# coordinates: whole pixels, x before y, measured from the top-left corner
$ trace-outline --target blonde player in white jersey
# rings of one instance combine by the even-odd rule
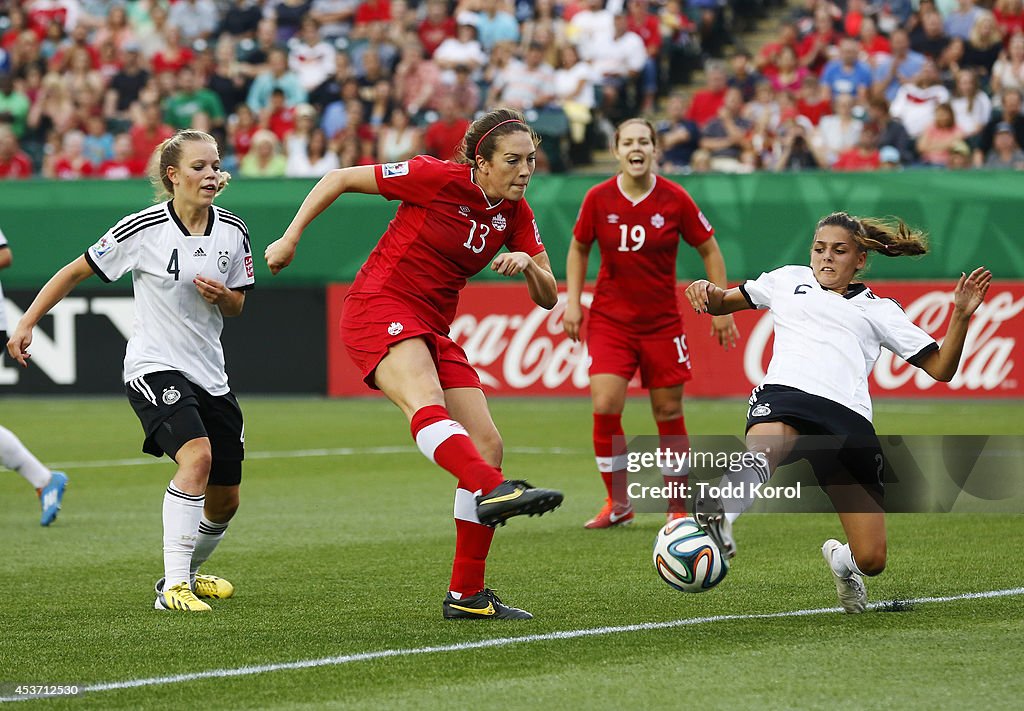
[[[242,219],[212,204],[231,176],[221,170],[216,140],[201,131],[184,129],[160,145],[152,179],[163,202],[123,218],[80,257],[60,270],[41,290],[11,335],[7,348],[12,358],[26,366],[34,327],[73,287],[94,274],[108,283],[131,271],[136,311],[133,333],[127,345],[123,374],[128,397],[146,433],[142,450],[157,457],[167,453],[179,466],[163,498],[164,576],[157,584],[155,609],[205,612],[212,608],[200,598],[229,598],[235,589],[227,580],[197,573],[199,566],[209,558],[238,507],[244,440],[242,413],[228,385],[220,339],[224,318],[241,314],[246,291],[253,286],[253,266],[248,233]]]
[[[14,433],[0,425],[0,466],[16,471],[35,488],[42,509],[40,522],[42,526],[49,526],[56,518],[61,506],[68,479],[63,472],[52,471],[41,463],[24,445]],[[12,264],[12,254],[4,233],[0,229],[0,270],[5,269]],[[0,288],[0,342],[7,342],[7,325],[2,286]]]
[[[816,477],[834,504],[849,543],[828,539],[821,550],[832,571],[840,603],[847,613],[863,612],[867,599],[862,576],[876,576],[884,570],[887,555],[882,476],[885,461],[871,422],[871,405],[866,381],[882,346],[939,381],[948,382],[957,372],[971,317],[984,300],[993,276],[983,267],[960,277],[953,295],[953,313],[941,346],[908,318],[896,301],[876,296],[865,284],[852,282],[871,251],[890,257],[925,254],[924,235],[900,223],[854,217],[839,211],[819,220],[811,245],[810,266],[784,266],[726,291],[705,280],[694,281],[685,292],[697,313],[726,314],[745,309],[771,309],[774,319],[775,349],[766,376],[750,398],[745,445],[755,456],[753,465],[722,478],[738,496],[728,501],[698,498],[695,505],[697,520],[727,558],[736,553],[731,524],[754,502],[751,487],[765,483],[779,465],[805,458],[812,464]]]

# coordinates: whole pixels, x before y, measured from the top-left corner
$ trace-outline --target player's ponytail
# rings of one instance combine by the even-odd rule
[[[161,202],[174,197],[174,186],[167,174],[168,167],[180,168],[184,143],[190,141],[204,141],[217,146],[216,138],[207,133],[193,129],[184,129],[177,132],[158,146],[150,160],[148,170],[150,181],[154,188],[155,192],[154,202]],[[226,188],[232,176],[229,172],[221,170],[218,174],[218,195]]]
[[[818,224],[816,230],[826,226],[836,226],[848,230],[858,245],[865,251],[872,251],[891,257],[924,255],[928,252],[927,237],[923,231],[913,229],[901,220],[897,218],[882,219],[876,218],[860,218],[854,217],[845,212],[835,212],[821,219]]]

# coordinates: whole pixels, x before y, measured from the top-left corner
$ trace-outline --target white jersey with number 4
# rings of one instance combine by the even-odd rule
[[[234,290],[252,289],[254,282],[253,264],[248,233],[243,220],[218,206],[211,206],[205,235],[191,235],[167,201],[123,218],[85,253],[85,258],[97,275],[108,283],[131,271],[136,306],[133,333],[127,344],[123,375],[125,382],[152,372],[176,370],[214,396],[229,392],[222,347],[220,341],[223,319],[219,308],[203,299],[192,280],[198,275],[219,281]]]
[[[837,402],[871,420],[872,409],[868,388],[868,378],[882,346],[912,364],[917,364],[921,357],[938,348],[933,338],[912,322],[895,300],[877,297],[863,284],[851,284],[845,296],[819,286],[811,268],[804,266],[786,266],[760,275],[756,280],[749,280],[739,287],[752,307],[772,310],[775,337],[773,353],[767,373],[761,384],[785,385]]]

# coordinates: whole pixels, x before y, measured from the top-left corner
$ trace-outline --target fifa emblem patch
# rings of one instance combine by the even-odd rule
[[[712,227],[710,223],[705,216],[702,211],[698,211],[698,218],[701,223],[707,231],[712,231]]]
[[[538,245],[543,245],[542,241],[538,226],[535,219],[532,222],[534,233],[535,240]]]
[[[244,259],[244,264],[247,277],[252,278],[254,275],[253,260],[251,255],[246,255]]]
[[[180,399],[181,395],[180,391],[173,386],[164,389],[162,395],[162,400],[165,405],[172,405]]]
[[[652,226],[658,229],[662,228],[665,223],[665,218],[659,213],[655,213],[651,218],[651,222]]]
[[[382,178],[389,178],[403,176],[409,174],[409,165],[407,161],[403,162],[382,164]]]
[[[766,403],[761,403],[763,404],[759,404],[752,409],[750,415],[752,417],[762,417],[767,416],[771,414],[770,404]]]
[[[389,326],[387,330],[389,335],[394,336],[398,335],[404,330],[404,326],[399,322],[392,322]]]
[[[229,264],[228,251],[218,251],[219,256],[217,262],[218,269],[222,274],[226,274],[229,268]]]
[[[505,230],[507,226],[507,219],[500,213],[493,216],[491,221],[492,225],[495,230],[500,232]]]
[[[116,246],[116,241],[112,238],[108,236],[103,236],[92,248],[93,255],[97,258],[101,258],[103,256]]]

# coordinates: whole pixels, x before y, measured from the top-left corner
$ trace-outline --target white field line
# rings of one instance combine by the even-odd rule
[[[272,672],[335,666],[379,659],[502,647],[523,644],[686,627],[722,622],[800,617],[842,612],[841,608],[831,607],[758,614],[736,614],[677,619],[672,621],[592,628],[485,640],[446,645],[391,649],[314,659],[232,668],[216,669],[175,675],[99,683],[81,686],[82,690],[89,693],[182,683],[207,679],[240,677]],[[1024,595],[1024,587],[937,597],[925,597],[904,601],[905,604],[927,604]],[[27,700],[22,697],[0,697],[0,702]],[[883,608],[887,603],[878,602],[867,605],[871,609]]]
[[[366,456],[396,454],[419,454],[419,450],[414,446],[393,446],[341,448],[327,448],[292,450],[245,452],[246,460],[279,459],[318,457]],[[67,470],[151,465],[167,463],[165,458],[147,457],[121,459],[54,462],[48,465],[50,469]],[[550,456],[563,454],[576,455],[588,454],[590,450],[553,447],[505,447],[504,452],[514,454]]]

